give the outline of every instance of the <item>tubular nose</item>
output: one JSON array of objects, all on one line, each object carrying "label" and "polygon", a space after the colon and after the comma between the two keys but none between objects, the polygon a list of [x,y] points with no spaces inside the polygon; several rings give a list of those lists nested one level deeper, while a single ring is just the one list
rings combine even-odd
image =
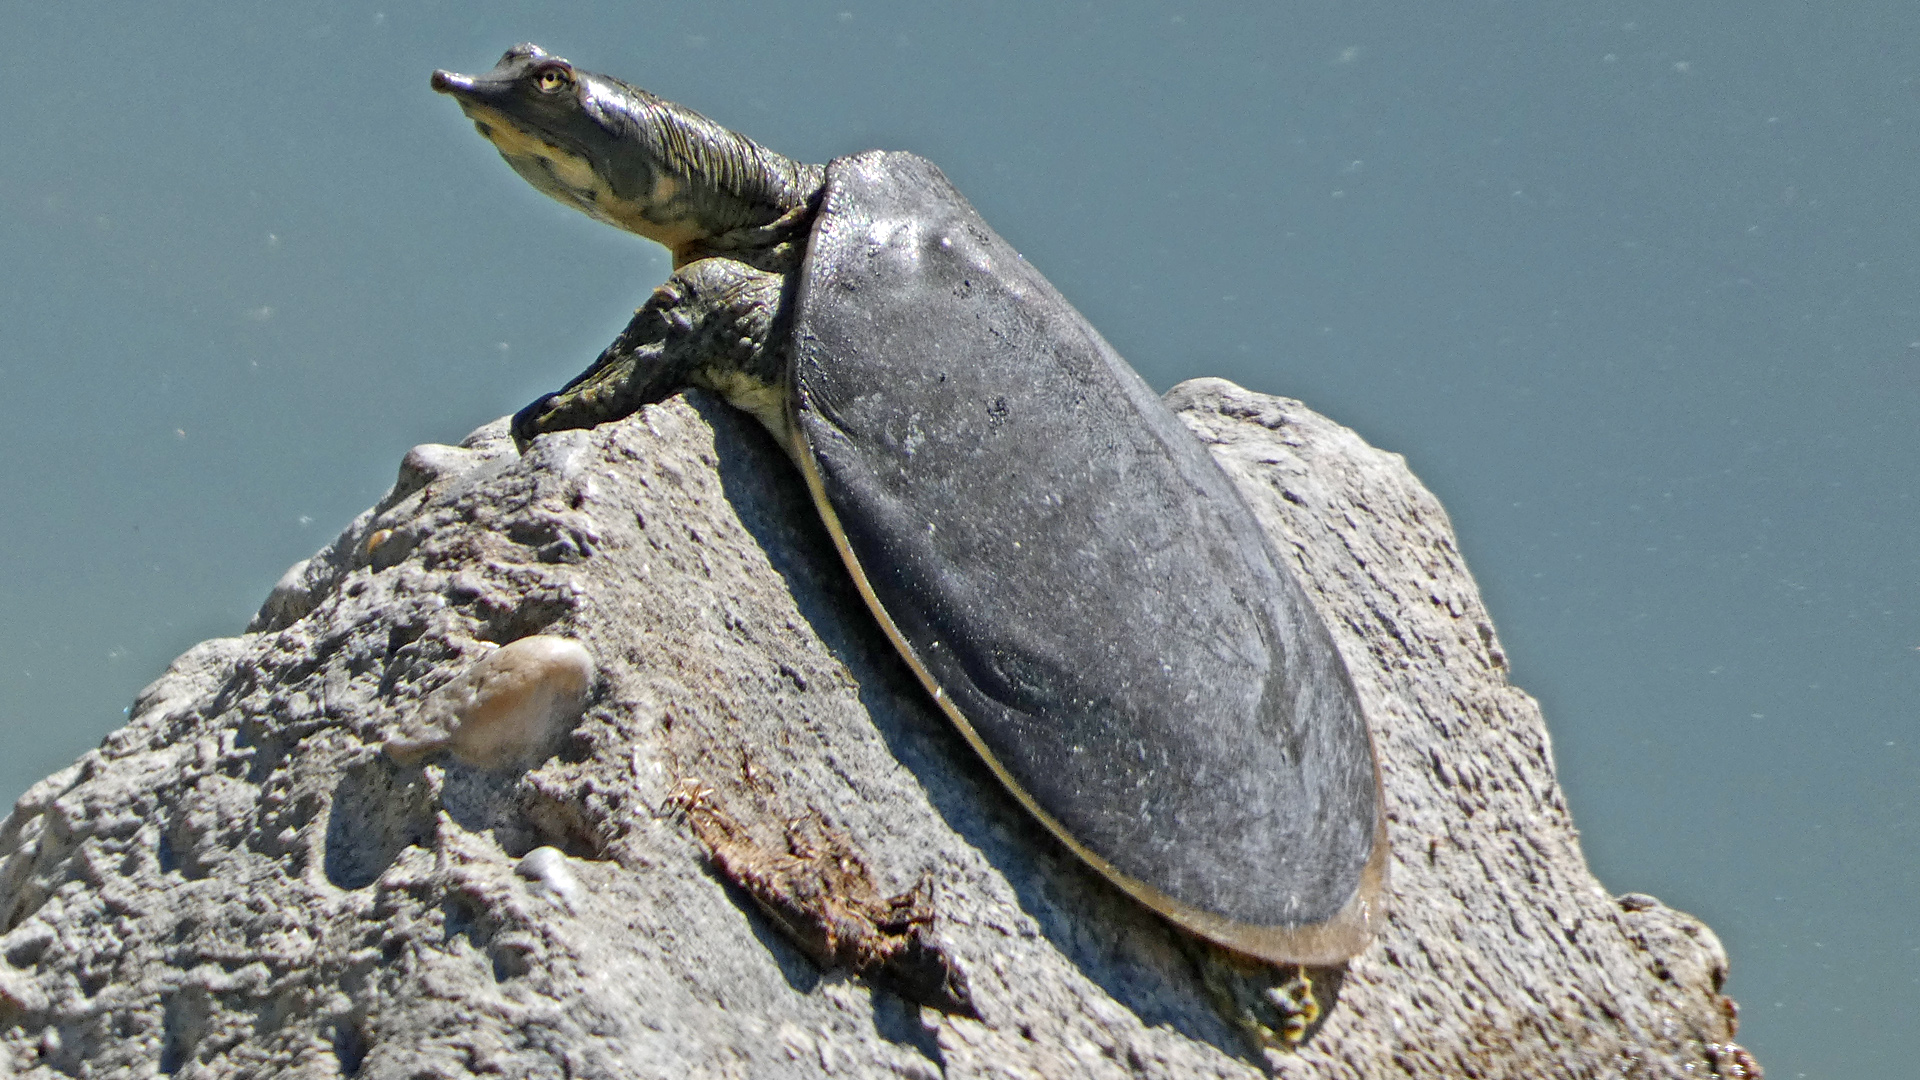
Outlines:
[{"label": "tubular nose", "polygon": [[472,77],[436,68],[430,79],[431,88],[437,92],[448,93],[471,91],[473,87]]}]

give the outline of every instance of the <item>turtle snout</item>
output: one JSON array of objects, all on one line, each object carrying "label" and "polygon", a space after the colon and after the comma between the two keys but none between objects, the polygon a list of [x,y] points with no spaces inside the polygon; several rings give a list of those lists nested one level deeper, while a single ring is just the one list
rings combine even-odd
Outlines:
[{"label": "turtle snout", "polygon": [[437,92],[449,94],[470,93],[474,90],[474,82],[472,77],[437,68],[432,74],[430,80],[431,88]]}]

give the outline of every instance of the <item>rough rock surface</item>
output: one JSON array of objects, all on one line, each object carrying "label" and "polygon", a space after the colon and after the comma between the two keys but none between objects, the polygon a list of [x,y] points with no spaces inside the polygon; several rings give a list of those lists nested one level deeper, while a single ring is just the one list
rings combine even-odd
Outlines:
[{"label": "rough rock surface", "polygon": [[[543,437],[523,460],[496,422],[457,447],[416,447],[389,496],[281,582],[245,635],[198,645],[141,695],[126,728],[24,796],[0,828],[0,1074],[334,1077],[1252,1076],[1263,1064],[1217,1014],[1171,931],[1080,865],[1016,808],[928,702],[861,606],[791,467],[752,422],[693,392],[603,428]],[[1720,988],[1727,957],[1706,926],[1645,896],[1609,897],[1587,871],[1558,786],[1538,706],[1509,682],[1501,649],[1439,505],[1402,463],[1297,403],[1199,379],[1169,398],[1243,489],[1331,624],[1368,706],[1381,759],[1394,855],[1390,923],[1350,968],[1331,1019],[1300,1053],[1271,1060],[1281,1077],[1736,1077],[1749,1071]],[[724,881],[694,831],[693,807],[723,815],[728,835],[791,862],[825,849],[876,897],[912,895],[932,913],[925,929],[978,1016],[913,1006],[879,981],[814,967],[739,888]],[[600,663],[595,694],[565,749],[526,770],[479,771],[443,757],[403,767],[378,749],[424,699],[487,648],[537,632],[577,637]]]}]

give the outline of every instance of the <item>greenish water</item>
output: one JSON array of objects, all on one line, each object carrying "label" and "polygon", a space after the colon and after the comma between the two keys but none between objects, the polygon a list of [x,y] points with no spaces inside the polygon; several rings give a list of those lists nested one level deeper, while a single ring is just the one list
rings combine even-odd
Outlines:
[{"label": "greenish water", "polygon": [[479,70],[525,39],[688,104],[787,153],[816,160],[876,145],[925,153],[1159,386],[1204,373],[1298,397],[1408,460],[1447,504],[1514,662],[1516,681],[1545,702],[1561,774],[1595,870],[1612,891],[1647,891],[1706,918],[1730,946],[1746,1041],[1774,1076],[1909,1077],[1920,997],[1914,896],[1920,883],[1920,512],[1912,492],[1920,439],[1920,8],[1891,2],[1694,4],[1459,3],[1212,5],[697,5],[313,4],[0,5],[13,74],[0,116],[0,453],[0,800],[94,745],[170,658],[201,638],[236,633],[279,574],[381,494],[408,445],[452,439],[556,386],[590,360],[667,268],[661,252],[544,200],[513,175],[425,79],[434,66]]}]

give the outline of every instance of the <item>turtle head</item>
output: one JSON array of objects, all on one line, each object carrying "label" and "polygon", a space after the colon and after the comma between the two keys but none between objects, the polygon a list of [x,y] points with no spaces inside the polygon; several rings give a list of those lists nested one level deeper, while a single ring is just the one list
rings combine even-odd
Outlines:
[{"label": "turtle head", "polygon": [[779,156],[691,111],[615,79],[587,72],[533,44],[525,42],[508,50],[492,70],[478,76],[435,70],[431,79],[432,89],[451,96],[515,171],[544,193],[595,218],[662,243],[682,262],[713,240],[730,233],[761,228],[807,206],[822,182],[821,169]]}]

